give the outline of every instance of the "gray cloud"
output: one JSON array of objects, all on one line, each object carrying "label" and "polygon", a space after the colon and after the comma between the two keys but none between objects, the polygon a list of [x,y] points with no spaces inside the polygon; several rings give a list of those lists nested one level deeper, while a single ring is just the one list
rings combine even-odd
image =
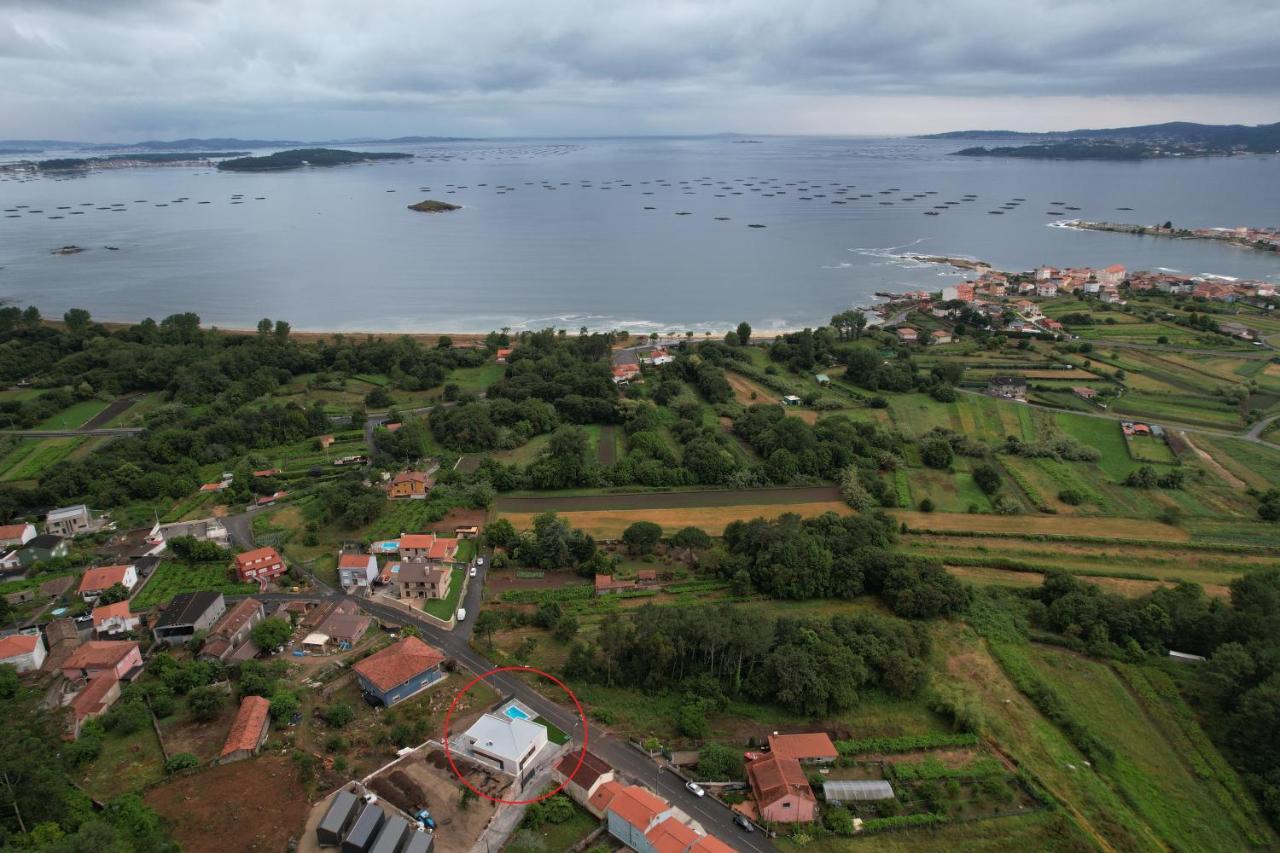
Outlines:
[{"label": "gray cloud", "polygon": [[[1143,121],[1176,118],[1272,122],[1280,111],[1274,34],[1280,31],[1280,3],[1237,0],[1212,5],[1186,0],[898,0],[616,0],[542,0],[538,4],[490,0],[387,0],[366,4],[320,0],[297,3],[242,0],[0,0],[0,108],[5,136],[116,136],[206,133],[301,136],[379,133],[603,133],[673,131],[871,132],[1012,124],[1063,127],[1095,124],[1110,109]],[[1013,108],[1027,99],[1059,107],[1046,113]]]}]

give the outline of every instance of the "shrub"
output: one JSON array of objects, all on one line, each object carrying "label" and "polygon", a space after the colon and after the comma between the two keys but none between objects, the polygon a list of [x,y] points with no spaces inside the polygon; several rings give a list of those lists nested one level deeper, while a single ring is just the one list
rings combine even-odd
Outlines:
[{"label": "shrub", "polygon": [[354,720],[356,714],[355,709],[348,703],[335,703],[324,708],[321,712],[321,716],[327,724],[336,728],[344,727]]},{"label": "shrub", "polygon": [[933,512],[935,508],[935,504],[931,499],[926,497],[919,502],[918,507],[921,512]]},{"label": "shrub", "polygon": [[194,768],[200,766],[200,761],[198,757],[191,753],[180,753],[171,757],[165,764],[165,773],[172,774],[180,771]]},{"label": "shrub", "polygon": [[201,722],[208,722],[218,717],[226,701],[226,695],[220,688],[213,686],[204,686],[193,689],[188,696],[188,705],[192,719]]}]

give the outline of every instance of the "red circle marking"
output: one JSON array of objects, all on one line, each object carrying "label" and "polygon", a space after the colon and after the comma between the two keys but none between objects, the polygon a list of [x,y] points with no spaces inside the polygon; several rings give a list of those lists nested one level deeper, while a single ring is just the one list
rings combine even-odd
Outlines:
[{"label": "red circle marking", "polygon": [[[464,786],[480,797],[498,804],[519,805],[528,805],[545,800],[561,792],[582,767],[585,757],[588,739],[588,725],[584,710],[576,695],[558,678],[536,668],[525,666],[507,666],[492,669],[472,679],[454,697],[446,714],[442,739],[446,759],[451,769]],[[567,694],[572,701],[582,722],[583,735],[579,758],[573,770],[560,785],[550,791],[532,799],[520,800],[510,800],[494,797],[479,790],[469,782],[456,766],[449,744],[449,732],[451,720],[459,700],[478,683],[487,677],[503,672],[531,672],[554,683]]]}]

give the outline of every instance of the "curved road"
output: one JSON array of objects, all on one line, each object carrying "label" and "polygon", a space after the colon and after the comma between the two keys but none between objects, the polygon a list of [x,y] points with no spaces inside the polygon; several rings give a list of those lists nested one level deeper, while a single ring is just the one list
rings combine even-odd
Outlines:
[{"label": "curved road", "polygon": [[[589,749],[627,777],[652,789],[693,818],[709,833],[719,838],[737,850],[762,852],[775,849],[761,832],[746,833],[733,822],[733,812],[718,800],[696,797],[687,791],[681,778],[657,764],[646,754],[622,740],[590,724],[585,728],[575,709],[548,699],[523,680],[510,673],[496,673],[485,681],[505,696],[514,696],[580,743],[585,739]],[[351,597],[335,591],[319,595],[269,593],[254,597],[264,601],[280,601],[322,598],[333,600],[346,598],[367,612],[387,622],[413,625],[421,632],[423,639],[439,648],[476,676],[488,673],[498,666],[471,647],[469,642],[475,617],[482,601],[484,572],[471,580],[462,604],[467,609],[469,618],[452,631],[442,629],[425,619],[413,616],[397,608],[362,597]]]}]

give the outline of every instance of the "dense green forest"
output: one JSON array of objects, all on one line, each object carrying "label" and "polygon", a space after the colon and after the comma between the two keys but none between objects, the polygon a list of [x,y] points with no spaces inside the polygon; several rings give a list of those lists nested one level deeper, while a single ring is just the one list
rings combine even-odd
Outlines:
[{"label": "dense green forest", "polygon": [[316,148],[286,150],[263,156],[241,157],[222,161],[217,164],[218,170],[247,172],[258,171],[274,171],[298,168],[303,166],[326,167],[376,161],[413,158],[413,154],[394,152],[358,152],[340,149]]}]

